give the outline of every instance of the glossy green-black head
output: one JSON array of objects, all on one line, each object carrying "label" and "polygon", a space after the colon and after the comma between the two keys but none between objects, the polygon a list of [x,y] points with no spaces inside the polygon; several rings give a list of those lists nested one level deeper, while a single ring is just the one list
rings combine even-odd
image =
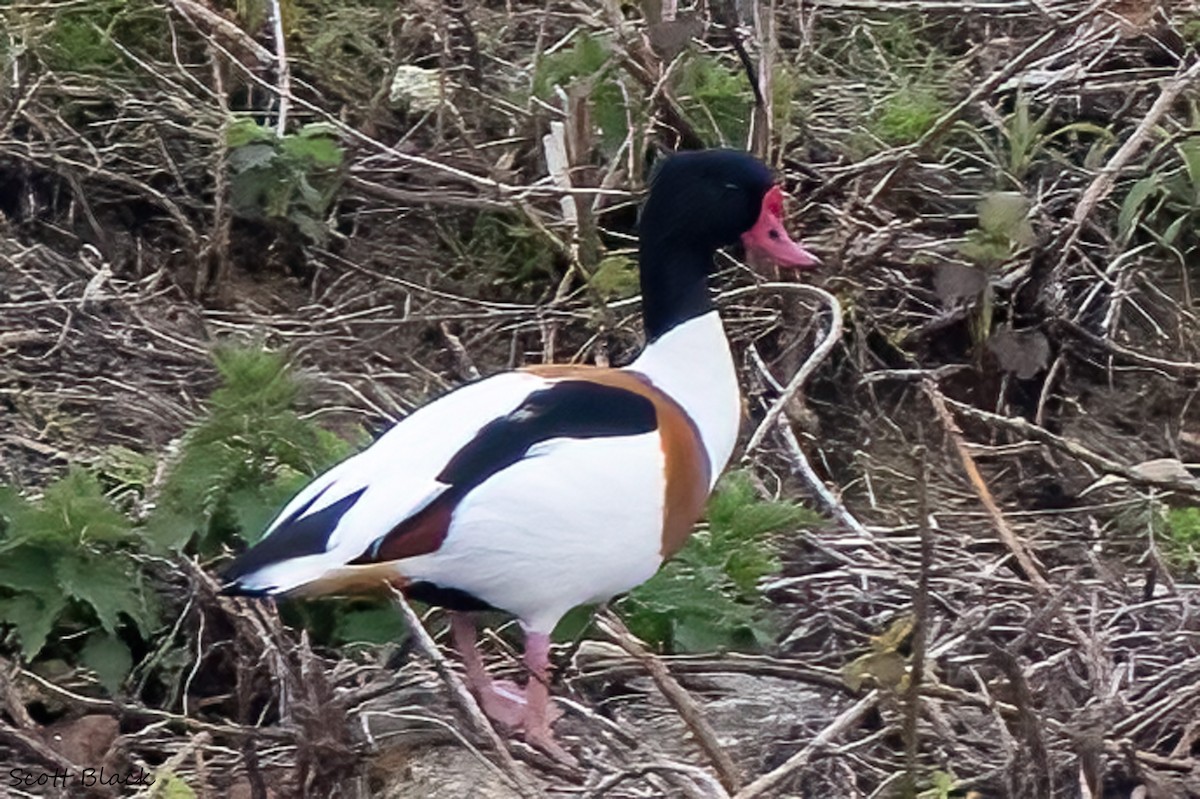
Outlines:
[{"label": "glossy green-black head", "polygon": [[686,249],[701,248],[710,251],[740,242],[751,252],[781,266],[799,268],[817,266],[819,260],[789,237],[783,225],[783,196],[770,170],[756,158],[742,151],[716,149],[678,153],[661,162],[652,176],[650,190],[639,220],[639,233],[643,246]]},{"label": "glossy green-black head", "polygon": [[679,324],[713,309],[706,283],[716,249],[742,242],[747,252],[784,267],[813,268],[821,262],[788,236],[783,224],[783,195],[768,167],[747,153],[724,149],[681,152],[662,161],[652,176],[650,190],[639,217],[640,263],[644,321],[651,341]]}]

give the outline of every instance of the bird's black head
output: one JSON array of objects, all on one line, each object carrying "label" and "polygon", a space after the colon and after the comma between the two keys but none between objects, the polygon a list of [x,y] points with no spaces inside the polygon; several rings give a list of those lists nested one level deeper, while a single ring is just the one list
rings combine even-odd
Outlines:
[{"label": "bird's black head", "polygon": [[734,150],[716,149],[678,153],[662,161],[652,176],[650,191],[639,220],[639,235],[644,245],[677,249],[702,248],[709,252],[741,241],[747,248],[783,266],[804,267],[819,263],[815,257],[790,240],[782,225],[783,205],[782,196],[769,169],[750,154]]},{"label": "bird's black head", "polygon": [[648,334],[652,340],[679,323],[712,309],[706,284],[716,249],[741,242],[748,251],[782,266],[800,268],[818,265],[818,259],[788,237],[783,225],[783,196],[769,169],[747,153],[730,150],[705,150],[678,153],[662,161],[651,177],[650,190],[639,217],[640,264],[644,315]]}]

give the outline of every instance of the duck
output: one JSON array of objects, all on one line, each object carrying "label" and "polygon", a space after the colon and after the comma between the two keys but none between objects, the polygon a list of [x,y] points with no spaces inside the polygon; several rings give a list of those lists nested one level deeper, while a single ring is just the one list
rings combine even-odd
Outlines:
[{"label": "duck", "polygon": [[[687,541],[736,445],[743,410],[732,350],[708,285],[717,249],[741,244],[748,255],[791,269],[814,269],[820,261],[784,229],[784,194],[766,164],[742,151],[714,149],[674,153],[657,163],[638,217],[639,274],[645,346],[636,359],[622,368],[569,364],[532,365],[470,382],[419,408],[386,431],[373,445],[321,474],[286,504],[258,541],[223,570],[225,594],[296,597],[400,591],[408,598],[446,608],[451,638],[462,659],[468,686],[489,718],[547,753],[570,759],[554,738],[549,682],[551,633],[564,614],[578,606],[604,602],[648,580]],[[524,633],[525,685],[491,679],[477,647],[476,612],[498,609],[516,617]]]}]

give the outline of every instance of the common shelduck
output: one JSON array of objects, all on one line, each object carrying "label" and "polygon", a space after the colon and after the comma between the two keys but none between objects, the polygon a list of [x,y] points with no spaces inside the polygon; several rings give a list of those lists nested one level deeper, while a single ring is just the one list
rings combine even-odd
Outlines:
[{"label": "common shelduck", "polygon": [[[785,267],[811,267],[819,262],[783,230],[783,195],[763,163],[740,151],[710,150],[676,154],[660,163],[639,218],[640,283],[647,346],[635,361],[622,369],[560,364],[533,366],[471,382],[416,410],[367,449],[321,475],[285,506],[260,542],[236,559],[224,573],[229,593],[302,596],[369,592],[390,585],[414,599],[447,607],[470,686],[488,715],[550,753],[563,754],[551,735],[548,677],[550,633],[566,612],[578,605],[605,601],[646,581],[687,540],[735,446],[741,413],[739,385],[730,347],[707,285],[716,249],[742,242],[747,251]],[[490,680],[476,648],[474,610],[499,609],[516,615],[525,631],[526,688]]]}]

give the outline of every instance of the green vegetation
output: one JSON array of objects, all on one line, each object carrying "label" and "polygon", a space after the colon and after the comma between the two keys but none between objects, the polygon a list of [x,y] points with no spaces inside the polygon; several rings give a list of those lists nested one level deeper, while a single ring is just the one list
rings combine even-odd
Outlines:
[{"label": "green vegetation", "polygon": [[948,109],[932,85],[918,82],[914,82],[900,88],[885,99],[869,125],[871,132],[889,145],[903,145],[916,142],[929,130],[940,116]]},{"label": "green vegetation", "polygon": [[59,481],[47,487],[39,500],[25,500],[8,487],[0,487],[0,617],[8,626],[26,660],[42,655],[80,662],[95,671],[102,684],[114,691],[133,665],[126,637],[148,640],[159,624],[158,605],[136,553],[148,547],[144,535],[106,498],[96,477],[77,466]]},{"label": "green vegetation", "polygon": [[492,286],[504,285],[517,289],[527,289],[533,286],[542,286],[548,278],[555,274],[555,256],[539,233],[516,214],[482,210],[466,226],[443,229],[442,241],[455,255],[457,276],[465,280],[477,280],[481,278]]},{"label": "green vegetation", "polygon": [[884,631],[871,637],[869,641],[870,651],[848,663],[842,669],[842,680],[850,690],[857,692],[865,686],[879,687],[895,692],[904,691],[909,684],[909,655],[903,651],[909,643],[914,631],[916,620],[912,614],[905,614],[894,619]]},{"label": "green vegetation", "polygon": [[636,260],[626,255],[613,254],[602,259],[589,281],[593,289],[605,300],[623,299],[635,295],[639,289],[639,276]]},{"label": "green vegetation", "polygon": [[770,607],[757,587],[761,579],[779,569],[778,553],[770,535],[818,521],[819,517],[810,510],[788,502],[761,500],[747,474],[734,472],[724,477],[707,507],[708,528],[697,531],[677,557],[667,562],[656,576],[634,590],[617,605],[634,634],[668,652],[697,652],[721,649],[760,649],[773,640],[777,631]]},{"label": "green vegetation", "polygon": [[230,197],[234,212],[244,218],[282,220],[291,224],[312,242],[324,242],[328,234],[324,219],[341,181],[338,171],[345,155],[336,140],[331,126],[321,123],[306,124],[295,133],[278,136],[275,131],[250,119],[240,119],[230,125],[227,133],[228,161],[231,174]]},{"label": "green vegetation", "polygon": [[[1149,174],[1133,184],[1123,201],[1117,223],[1118,236],[1122,241],[1131,242],[1141,233],[1148,237],[1153,246],[1170,255],[1181,264],[1190,265],[1200,244],[1200,170],[1200,133],[1190,133],[1187,137],[1163,149],[1148,165]],[[1158,166],[1161,159],[1165,164]]]},{"label": "green vegetation", "polygon": [[166,18],[155,4],[141,0],[86,0],[79,3],[64,4],[55,15],[51,26],[39,30],[32,26],[25,30],[33,35],[33,43],[52,69],[68,72],[100,73],[115,77],[128,77],[134,75],[128,59],[121,49],[131,44],[144,54],[165,55],[170,39]]},{"label": "green vegetation", "polygon": [[1200,571],[1200,507],[1191,507],[1173,508],[1166,510],[1166,526],[1161,537],[1169,558],[1183,570]]},{"label": "green vegetation", "polygon": [[1143,496],[1142,501],[1133,504],[1117,515],[1114,520],[1115,528],[1125,536],[1144,541],[1147,535],[1152,537],[1168,565],[1180,574],[1200,574],[1200,506],[1171,507],[1154,496]]},{"label": "green vegetation", "polygon": [[[544,101],[556,104],[556,87],[586,96],[591,120],[598,130],[601,149],[611,157],[628,137],[630,121],[639,126],[646,121],[640,92],[634,83],[623,91],[620,81],[624,80],[608,37],[582,32],[574,37],[571,45],[541,59],[534,74],[533,94]],[[689,122],[702,139],[712,146],[743,146],[749,130],[748,108],[753,104],[751,89],[741,65],[715,59],[708,55],[685,52],[671,76],[670,86]],[[781,112],[787,112],[791,97],[777,96]],[[792,85],[784,71],[781,86],[785,91]]]},{"label": "green vegetation", "polygon": [[987,341],[992,332],[995,309],[995,294],[993,282],[999,269],[1020,250],[1032,245],[1034,234],[1029,217],[1029,201],[1018,192],[992,192],[983,197],[977,208],[978,220],[977,227],[967,232],[967,241],[958,248],[961,255],[968,259],[981,274],[978,281],[981,288],[971,326],[972,340],[977,346]]},{"label": "green vegetation", "polygon": [[704,140],[713,145],[738,147],[743,145],[749,133],[749,116],[746,110],[754,103],[745,72],[703,55],[689,55],[679,69],[675,87],[681,104],[690,121]]},{"label": "green vegetation", "polygon": [[1012,257],[1019,249],[1027,247],[1033,242],[1033,229],[1028,216],[1030,208],[1029,201],[1021,194],[1014,192],[992,192],[983,197],[977,208],[978,220],[976,229],[968,231],[967,242],[960,247],[960,253],[969,260],[983,268],[993,269]]},{"label": "green vegetation", "polygon": [[907,16],[899,14],[884,24],[868,24],[859,26],[843,51],[844,62],[831,66],[839,73],[848,72],[861,82],[865,92],[857,109],[860,125],[845,142],[853,154],[860,156],[871,154],[883,148],[912,144],[919,140],[950,107],[948,100],[951,63],[934,40],[921,35],[919,23]]},{"label": "green vegetation", "polygon": [[587,97],[592,123],[599,129],[599,141],[603,150],[609,154],[614,154],[627,137],[629,129],[629,117],[616,70],[617,66],[608,37],[582,32],[575,36],[570,46],[542,58],[536,65],[533,82],[533,94],[543,101],[557,105],[556,86],[564,91],[573,90]]},{"label": "green vegetation", "polygon": [[222,545],[255,542],[268,521],[308,479],[350,454],[352,445],[311,421],[301,418],[295,410],[302,386],[282,353],[248,348],[219,348],[213,355],[223,383],[210,398],[208,414],[184,436],[178,455],[157,498],[157,507],[148,522],[152,540],[159,548],[177,550],[192,548],[204,553],[216,553]]},{"label": "green vegetation", "polygon": [[[124,448],[109,449],[88,469],[76,466],[37,499],[27,499],[0,485],[0,618],[8,625],[25,659],[58,658],[89,666],[108,690],[115,691],[134,665],[129,643],[147,644],[159,626],[160,603],[145,565],[148,558],[172,552],[213,555],[224,546],[255,541],[270,518],[310,477],[349,454],[353,445],[297,414],[296,405],[302,387],[281,353],[251,348],[221,348],[214,355],[223,382],[210,399],[208,413],[188,432],[156,498],[156,507],[143,524],[111,499],[117,496],[128,509],[149,495],[154,471],[152,460]],[[397,625],[382,623],[376,608],[358,608],[328,619],[326,641],[377,640],[360,634],[363,629],[394,632]]]},{"label": "green vegetation", "polygon": [[[1111,130],[1089,122],[1077,121],[1050,128],[1058,112],[1053,104],[1046,106],[1039,115],[1034,115],[1031,101],[1025,93],[1017,93],[1012,111],[996,124],[995,136],[984,135],[973,123],[960,119],[954,129],[969,138],[995,173],[995,184],[998,189],[1025,191],[1030,178],[1039,170],[1052,163],[1064,165],[1072,163],[1068,152],[1085,167],[1090,169],[1098,167],[1105,151],[1114,138]],[[1058,145],[1061,141],[1070,146],[1064,148]],[[1091,144],[1085,144],[1084,137],[1090,139]]]}]

